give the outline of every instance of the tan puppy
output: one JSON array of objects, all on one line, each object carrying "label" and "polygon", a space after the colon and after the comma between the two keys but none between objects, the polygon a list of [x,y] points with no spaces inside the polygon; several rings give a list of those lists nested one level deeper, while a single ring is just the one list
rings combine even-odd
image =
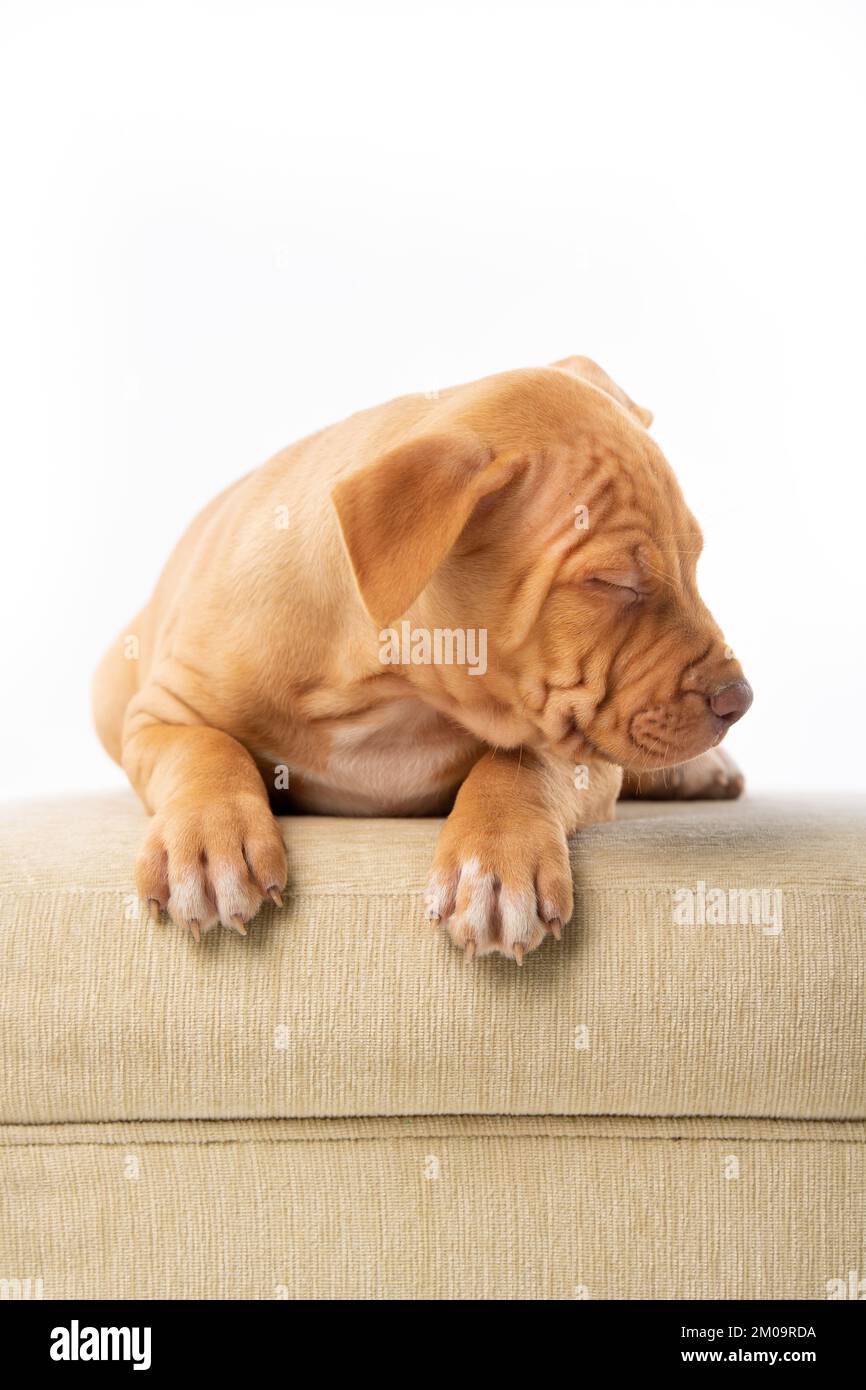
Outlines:
[{"label": "tan puppy", "polygon": [[154,918],[163,910],[197,936],[218,920],[242,932],[266,895],[278,902],[287,877],[286,853],[270,804],[306,811],[360,815],[450,814],[440,835],[427,909],[471,955],[497,949],[518,959],[569,920],[574,902],[566,836],[579,826],[612,818],[625,767],[631,789],[658,795],[671,768],[714,750],[679,774],[680,794],[738,794],[742,779],[715,746],[751,702],[751,691],[695,586],[701,535],[667,463],[645,429],[651,420],[589,359],[573,358],[549,368],[513,371],[434,394],[405,397],[359,414],[296,444],[226,490],[192,523],[164,570],[150,603],[104,657],[93,686],[97,731],[154,817],[137,865],[137,885]]}]

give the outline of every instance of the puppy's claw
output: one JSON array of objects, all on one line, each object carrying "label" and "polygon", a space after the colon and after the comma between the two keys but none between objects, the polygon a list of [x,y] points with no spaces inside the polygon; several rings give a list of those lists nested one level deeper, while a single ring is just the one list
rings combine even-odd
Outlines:
[{"label": "puppy's claw", "polygon": [[232,915],[229,920],[235,931],[242,936],[247,936],[247,930],[243,918],[238,915]]},{"label": "puppy's claw", "polygon": [[465,946],[465,958],[467,963],[471,964],[474,960],[476,952],[476,943],[473,941],[468,941]]},{"label": "puppy's claw", "polygon": [[553,918],[548,924],[549,930],[556,940],[560,941],[562,937],[562,925],[561,920],[557,918]]},{"label": "puppy's claw", "polygon": [[280,891],[276,886],[272,886],[267,891],[270,898],[275,904],[277,907],[282,908],[283,904],[283,899]]},{"label": "puppy's claw", "polygon": [[524,946],[518,942],[513,946],[513,956],[518,966],[522,966],[524,958]]},{"label": "puppy's claw", "polygon": [[190,919],[186,923],[196,943],[200,943],[201,934],[200,931],[200,922],[196,919]]},{"label": "puppy's claw", "polygon": [[159,923],[161,918],[161,910],[158,901],[153,898],[147,900],[147,909],[150,920],[155,923]]}]

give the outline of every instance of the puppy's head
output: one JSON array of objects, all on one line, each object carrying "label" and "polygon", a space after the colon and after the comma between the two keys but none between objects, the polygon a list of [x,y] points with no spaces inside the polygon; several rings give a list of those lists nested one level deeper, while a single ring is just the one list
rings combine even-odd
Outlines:
[{"label": "puppy's head", "polygon": [[589,359],[573,358],[543,370],[508,373],[450,393],[426,410],[422,427],[415,437],[338,484],[333,497],[358,587],[368,611],[381,628],[405,615],[414,629],[472,633],[485,633],[486,673],[452,664],[421,664],[405,674],[482,739],[503,746],[544,745],[573,760],[597,754],[634,770],[658,768],[689,760],[717,743],[751,703],[751,690],[718,627],[699,596],[695,574],[702,538],[670,468],[645,429],[651,420]]}]

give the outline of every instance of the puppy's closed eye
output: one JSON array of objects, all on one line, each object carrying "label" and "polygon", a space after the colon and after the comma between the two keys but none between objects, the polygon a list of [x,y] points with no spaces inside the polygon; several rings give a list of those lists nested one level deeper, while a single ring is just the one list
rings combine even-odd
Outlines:
[{"label": "puppy's closed eye", "polygon": [[585,586],[595,592],[601,593],[620,603],[631,605],[637,603],[645,596],[646,590],[637,574],[602,573],[594,575],[585,580]]}]

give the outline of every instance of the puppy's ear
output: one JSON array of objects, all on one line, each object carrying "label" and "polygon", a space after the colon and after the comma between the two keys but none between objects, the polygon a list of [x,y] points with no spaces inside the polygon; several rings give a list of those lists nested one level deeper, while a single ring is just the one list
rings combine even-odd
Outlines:
[{"label": "puppy's ear", "polygon": [[479,500],[504,484],[509,469],[472,435],[448,434],[424,436],[403,444],[337,483],[331,494],[361,597],[372,618],[384,628],[407,611],[453,546]]},{"label": "puppy's ear", "polygon": [[552,365],[599,388],[614,399],[627,410],[648,430],[654,418],[652,412],[636,404],[608,375],[597,363],[587,357],[575,356],[559,360]]}]

